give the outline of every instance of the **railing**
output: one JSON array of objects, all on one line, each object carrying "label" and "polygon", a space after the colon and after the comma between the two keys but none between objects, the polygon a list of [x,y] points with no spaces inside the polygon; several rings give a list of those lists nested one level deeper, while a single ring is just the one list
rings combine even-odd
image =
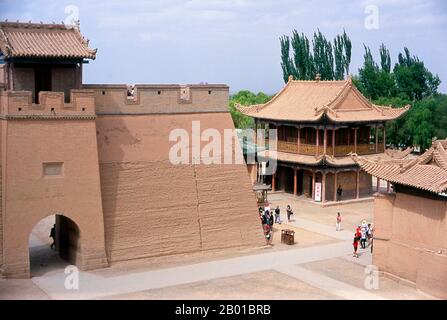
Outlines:
[{"label": "railing", "polygon": [[277,150],[283,152],[294,153],[298,153],[298,149],[297,142],[293,142],[283,141],[278,140],[277,145]]},{"label": "railing", "polygon": [[372,154],[376,153],[375,146],[375,144],[360,144],[358,145],[357,146],[357,154],[362,155],[368,154]]},{"label": "railing", "polygon": [[[315,155],[317,152],[317,147],[316,145],[308,144],[302,144],[301,142],[300,147],[300,154],[309,155]],[[322,149],[319,150],[322,152]]]},{"label": "railing", "polygon": [[[320,155],[324,153],[324,146],[320,145],[318,147],[318,153],[317,150],[317,146],[312,144],[305,144],[301,143],[299,147],[299,153],[298,150],[298,146],[297,142],[285,141],[278,140],[277,145],[277,151],[283,152],[307,155]],[[357,146],[356,153],[360,155],[375,154],[376,152],[376,144],[358,144]],[[335,145],[335,156],[347,156],[350,152],[355,153],[354,145]],[[326,155],[332,155],[334,154],[332,145],[326,147]],[[384,148],[383,143],[379,143],[377,147],[377,153],[381,153],[384,152]]]},{"label": "railing", "polygon": [[351,152],[354,153],[354,145],[336,145],[335,148],[335,156],[345,156]]}]

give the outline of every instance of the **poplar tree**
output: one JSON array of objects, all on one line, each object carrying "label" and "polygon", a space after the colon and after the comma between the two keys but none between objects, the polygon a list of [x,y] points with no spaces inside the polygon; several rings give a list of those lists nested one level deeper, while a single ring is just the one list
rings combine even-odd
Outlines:
[{"label": "poplar tree", "polygon": [[[291,37],[285,35],[280,37],[281,53],[281,65],[283,72],[284,81],[287,82],[290,75],[299,80],[313,80],[319,73],[322,80],[342,80],[344,76],[349,74],[349,67],[351,60],[351,42],[345,31],[334,39],[334,44],[327,40],[320,30],[314,33],[311,46],[309,40],[303,33],[299,33],[297,30],[293,30]],[[292,52],[289,50],[292,46]]]}]

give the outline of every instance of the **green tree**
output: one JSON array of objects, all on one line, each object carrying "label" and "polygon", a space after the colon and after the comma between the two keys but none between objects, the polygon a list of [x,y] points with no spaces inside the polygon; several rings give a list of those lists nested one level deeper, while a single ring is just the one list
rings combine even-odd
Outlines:
[{"label": "green tree", "polygon": [[284,36],[280,37],[281,55],[281,66],[283,73],[283,78],[285,83],[287,83],[288,79],[288,78],[291,74],[293,76],[296,72],[292,61],[290,57],[290,39],[289,37],[284,35]]},{"label": "green tree", "polygon": [[295,29],[292,35],[291,44],[293,49],[294,55],[293,62],[295,67],[292,73],[295,79],[309,80],[314,78],[315,73],[312,54],[310,50],[309,40],[307,38],[304,34],[299,34]]},{"label": "green tree", "polygon": [[334,78],[336,80],[342,80],[345,75],[349,75],[349,67],[351,60],[351,50],[352,46],[351,42],[344,29],[343,35],[337,35],[334,40],[334,46],[333,44],[334,52],[334,59],[335,63]]},{"label": "green tree", "polygon": [[309,40],[304,34],[294,30],[291,37],[285,35],[280,37],[281,55],[281,65],[283,73],[283,78],[286,83],[290,76],[300,80],[311,80],[315,79],[316,74],[320,74],[322,80],[344,79],[344,75],[349,73],[349,67],[351,60],[351,42],[345,30],[342,35],[337,35],[334,40],[334,44],[327,40],[320,30],[314,33],[311,46]]},{"label": "green tree", "polygon": [[434,125],[435,107],[434,101],[431,99],[417,101],[409,112],[405,120],[405,126],[408,132],[411,137],[411,144],[420,146],[422,151],[430,147],[432,142],[432,139],[435,135],[436,129]]},{"label": "green tree", "polygon": [[254,128],[254,122],[253,118],[247,116],[238,111],[235,107],[236,104],[247,105],[262,104],[268,102],[273,96],[269,96],[262,92],[255,94],[247,90],[242,90],[235,94],[230,97],[229,106],[230,113],[232,117],[234,124],[236,128]]},{"label": "green tree", "polygon": [[417,101],[435,94],[440,83],[440,79],[437,75],[433,75],[425,66],[423,62],[419,60],[419,58],[415,56],[411,56],[410,52],[408,48],[404,48],[404,53],[399,53],[398,60],[394,68],[394,73],[398,92],[413,101]]}]

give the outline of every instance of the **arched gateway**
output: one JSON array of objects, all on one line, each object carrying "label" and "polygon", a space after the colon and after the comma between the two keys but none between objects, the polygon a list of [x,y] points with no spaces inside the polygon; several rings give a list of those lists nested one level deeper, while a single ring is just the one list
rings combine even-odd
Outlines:
[{"label": "arched gateway", "polygon": [[[31,231],[38,222],[49,215],[61,213],[56,220],[57,226],[68,238],[62,232],[60,241],[69,241],[70,219],[79,229],[79,247],[60,253],[73,262],[82,270],[98,268],[108,266],[105,250],[104,226],[98,160],[93,93],[78,92],[73,103],[67,104],[63,103],[63,96],[47,92],[40,92],[41,104],[32,104],[25,108],[15,101],[13,92],[8,92],[10,114],[1,122],[2,166],[1,185],[3,189],[2,224],[2,260],[1,273],[7,277],[29,277],[30,271],[28,242]],[[43,103],[52,105],[55,115],[39,114],[38,109],[44,107]],[[21,107],[20,115],[12,111]],[[82,101],[82,105],[77,102]]]}]

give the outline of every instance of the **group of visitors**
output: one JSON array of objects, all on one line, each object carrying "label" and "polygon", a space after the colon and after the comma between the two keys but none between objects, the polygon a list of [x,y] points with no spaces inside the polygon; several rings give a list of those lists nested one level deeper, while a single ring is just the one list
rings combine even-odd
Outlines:
[{"label": "group of visitors", "polygon": [[353,244],[354,250],[353,256],[358,258],[359,256],[358,252],[358,248],[359,242],[362,249],[367,249],[365,248],[370,247],[371,253],[373,252],[373,237],[374,229],[370,223],[367,223],[364,219],[362,222],[356,229],[354,236]]},{"label": "group of visitors", "polygon": [[[260,219],[263,227],[265,238],[266,236],[267,245],[271,245],[273,238],[273,226],[275,223],[282,224],[280,213],[280,208],[278,205],[273,211],[270,207],[269,202],[265,202],[264,207],[259,207],[259,211]],[[288,220],[290,223],[290,219],[293,214],[293,212],[290,205],[287,205],[286,211]]]}]

